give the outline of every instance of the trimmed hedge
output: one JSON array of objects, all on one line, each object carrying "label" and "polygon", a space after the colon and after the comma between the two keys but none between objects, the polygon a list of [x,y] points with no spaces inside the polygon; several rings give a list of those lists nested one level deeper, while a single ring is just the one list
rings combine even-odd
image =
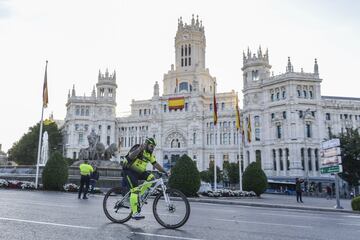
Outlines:
[{"label": "trimmed hedge", "polygon": [[68,165],[66,161],[59,152],[54,152],[46,164],[42,174],[42,181],[44,189],[49,190],[63,190],[63,185],[67,182],[68,178]]},{"label": "trimmed hedge", "polygon": [[352,209],[355,211],[360,211],[360,196],[353,198],[351,202]]},{"label": "trimmed hedge", "polygon": [[267,178],[264,172],[259,164],[255,162],[252,162],[245,170],[243,176],[243,189],[246,191],[251,191],[255,192],[257,196],[259,196],[263,193],[264,193],[267,187]]},{"label": "trimmed hedge", "polygon": [[171,175],[169,181],[169,187],[179,190],[187,196],[197,196],[197,192],[200,187],[200,174],[198,170],[194,161],[188,156],[185,153],[176,163],[176,164],[171,170]]}]

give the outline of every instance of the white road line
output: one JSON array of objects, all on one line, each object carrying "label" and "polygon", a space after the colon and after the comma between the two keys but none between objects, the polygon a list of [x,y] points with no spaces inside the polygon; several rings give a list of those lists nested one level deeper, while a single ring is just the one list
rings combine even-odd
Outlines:
[{"label": "white road line", "polygon": [[138,232],[132,232],[130,233],[138,235],[153,236],[158,237],[169,238],[178,239],[193,240],[203,240],[201,239],[192,238],[184,237],[171,236],[167,235],[161,235],[148,233]]},{"label": "white road line", "polygon": [[213,218],[213,220],[220,221],[233,222],[242,223],[246,223],[261,224],[265,225],[282,226],[290,227],[305,228],[312,228],[312,226],[295,225],[285,224],[269,223],[253,221],[238,220],[234,220],[224,219]]},{"label": "white road line", "polygon": [[309,215],[295,215],[285,214],[281,214],[265,213],[257,213],[261,215],[278,216],[290,217],[301,218],[309,218],[320,219],[333,220],[337,221],[338,219],[331,218],[325,217],[321,217]]},{"label": "white road line", "polygon": [[76,228],[85,229],[97,229],[93,227],[80,226],[74,225],[60,224],[56,223],[44,222],[28,220],[19,219],[7,218],[0,217],[0,220],[9,221],[21,222],[37,224],[48,225],[64,227]]},{"label": "white road line", "polygon": [[359,226],[360,228],[360,224],[356,224],[346,223],[339,223],[337,224],[342,225],[355,226]]},{"label": "white road line", "polygon": [[350,215],[344,217],[355,218],[360,218],[360,216]]}]

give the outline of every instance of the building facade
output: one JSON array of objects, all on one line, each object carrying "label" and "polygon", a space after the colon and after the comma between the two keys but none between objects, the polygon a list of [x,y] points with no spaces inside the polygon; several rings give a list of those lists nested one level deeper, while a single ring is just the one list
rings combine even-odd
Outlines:
[{"label": "building facade", "polygon": [[[319,68],[315,59],[313,73],[295,72],[289,57],[285,73],[276,76],[270,75],[271,69],[268,50],[264,54],[260,48],[255,55],[248,50],[243,57],[243,108],[241,112],[243,135],[236,128],[235,119],[236,91],[216,93],[216,79],[206,67],[206,41],[204,28],[201,21],[193,17],[188,25],[179,18],[177,32],[175,38],[175,62],[163,78],[163,93],[160,94],[158,81],[154,85],[152,99],[131,101],[131,115],[124,117],[115,117],[116,101],[116,73],[110,74],[107,69],[104,74],[99,71],[98,81],[90,97],[77,96],[74,88],[68,96],[67,113],[63,127],[66,157],[77,158],[80,148],[87,147],[86,137],[93,128],[100,137],[100,141],[106,145],[117,143],[120,149],[120,156],[124,156],[134,144],[143,142],[146,137],[154,137],[158,143],[155,152],[158,162],[167,168],[171,167],[182,154],[187,154],[196,162],[199,170],[207,169],[211,160],[216,159],[219,166],[225,161],[235,162],[240,160],[244,169],[250,162],[260,161],[263,169],[269,177],[290,177],[299,176],[316,177],[320,176],[319,150],[321,141],[329,138],[329,134],[336,134],[349,128],[358,128],[360,124],[360,99],[321,96],[321,84],[322,80],[319,76]],[[216,95],[218,123],[215,127],[213,117],[214,111],[214,91]],[[214,143],[217,149],[215,157]]]}]

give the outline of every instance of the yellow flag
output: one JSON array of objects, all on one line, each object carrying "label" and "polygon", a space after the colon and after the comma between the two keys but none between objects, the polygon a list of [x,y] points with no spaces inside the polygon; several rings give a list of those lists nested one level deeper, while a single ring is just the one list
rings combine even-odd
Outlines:
[{"label": "yellow flag", "polygon": [[238,104],[238,97],[236,94],[236,104],[235,108],[236,114],[236,129],[239,130],[241,126],[239,125],[241,125],[240,120],[240,110]]},{"label": "yellow flag", "polygon": [[48,61],[46,61],[45,75],[44,79],[43,90],[43,107],[46,108],[48,104],[48,93],[47,78],[47,65]]}]

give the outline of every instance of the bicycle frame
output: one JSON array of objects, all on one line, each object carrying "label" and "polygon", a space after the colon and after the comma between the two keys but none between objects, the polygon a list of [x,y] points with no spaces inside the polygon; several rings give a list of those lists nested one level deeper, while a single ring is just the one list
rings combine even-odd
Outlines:
[{"label": "bicycle frame", "polygon": [[[152,184],[153,186],[148,189],[148,193],[146,197],[144,199],[140,199],[140,202],[141,206],[144,204],[151,194],[155,192],[155,191],[160,185],[163,192],[163,194],[165,201],[169,206],[170,202],[169,197],[166,193],[166,189],[167,189],[165,184],[163,178],[159,178],[151,181],[146,181],[137,187],[140,188],[146,184]],[[130,197],[131,191],[130,191],[124,196],[122,201],[127,198]]]}]

